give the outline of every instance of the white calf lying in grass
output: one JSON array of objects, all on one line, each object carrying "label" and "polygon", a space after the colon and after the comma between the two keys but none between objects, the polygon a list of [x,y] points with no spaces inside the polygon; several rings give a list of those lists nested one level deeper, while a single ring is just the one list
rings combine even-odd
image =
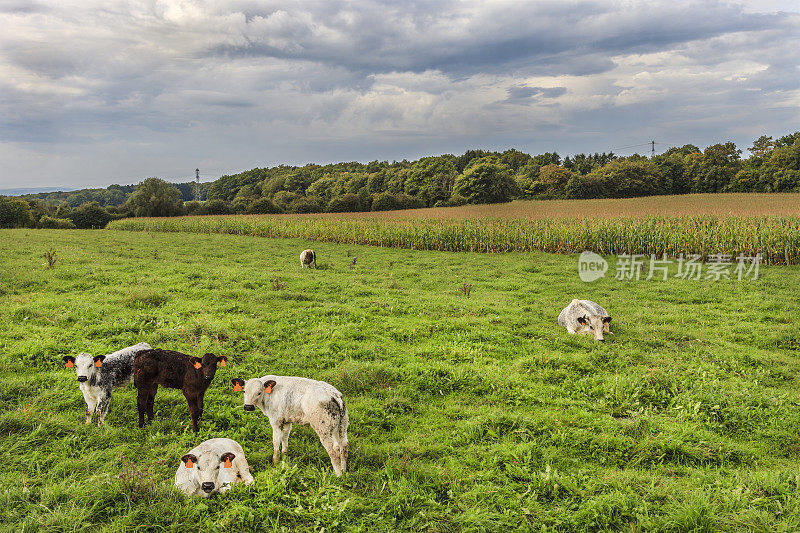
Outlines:
[{"label": "white calf lying in grass", "polygon": [[314,251],[310,249],[308,249],[301,252],[300,256],[301,268],[310,268],[313,266],[314,270],[317,268],[316,261],[316,255]]},{"label": "white calf lying in grass", "polygon": [[238,391],[244,389],[244,410],[253,412],[257,406],[269,419],[273,433],[273,464],[278,462],[280,448],[285,456],[288,451],[288,438],[294,423],[310,425],[317,434],[331,461],[335,474],[340,477],[345,471],[349,450],[347,434],[349,419],[347,410],[341,393],[330,384],[301,377],[267,375],[262,377],[247,380],[233,379],[234,390]]},{"label": "white calf lying in grass", "polygon": [[75,367],[78,381],[86,404],[86,424],[90,424],[94,411],[98,411],[98,426],[102,426],[110,404],[113,389],[125,386],[133,381],[133,367],[134,357],[138,352],[151,349],[149,345],[143,342],[120,350],[107,355],[93,356],[88,353],[81,353],[76,357],[64,356],[63,360],[68,368]]},{"label": "white calf lying in grass", "polygon": [[561,311],[558,318],[558,325],[566,328],[570,334],[574,334],[578,333],[582,334],[593,335],[596,340],[604,341],[604,333],[610,333],[609,323],[611,322],[611,318],[606,310],[596,303],[592,301],[574,299],[568,306]]},{"label": "white calf lying in grass", "polygon": [[242,448],[236,441],[225,438],[213,438],[205,441],[185,454],[182,458],[175,475],[175,485],[188,496],[194,496],[207,497],[216,493],[224,493],[239,482],[248,485],[254,481]]}]

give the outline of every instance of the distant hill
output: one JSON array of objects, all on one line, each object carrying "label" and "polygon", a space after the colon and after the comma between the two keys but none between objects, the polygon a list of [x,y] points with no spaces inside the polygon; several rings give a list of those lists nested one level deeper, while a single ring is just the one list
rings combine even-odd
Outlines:
[{"label": "distant hill", "polygon": [[34,188],[16,188],[0,189],[0,195],[7,196],[16,196],[54,192],[67,192],[76,190],[75,188],[55,187],[36,187]]},{"label": "distant hill", "polygon": [[[30,188],[8,189],[6,193],[0,190],[0,195],[19,196],[26,200],[40,200],[59,205],[63,203],[73,207],[77,207],[86,203],[96,201],[102,206],[118,206],[124,203],[128,197],[135,189],[136,185],[115,185],[104,188],[88,188],[84,189],[54,188]],[[194,199],[194,182],[171,183],[180,191],[183,201],[190,201]],[[200,200],[205,200],[207,192],[212,182],[200,183]]]}]

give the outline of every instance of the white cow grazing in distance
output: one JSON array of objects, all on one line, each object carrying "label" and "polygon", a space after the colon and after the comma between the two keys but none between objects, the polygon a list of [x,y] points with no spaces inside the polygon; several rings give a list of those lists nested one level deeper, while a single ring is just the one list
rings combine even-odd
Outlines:
[{"label": "white cow grazing in distance", "polygon": [[316,255],[314,251],[310,249],[307,249],[300,253],[301,268],[310,268],[313,264],[313,268],[315,269],[317,268],[316,261]]},{"label": "white cow grazing in distance", "polygon": [[609,323],[611,322],[611,318],[606,310],[598,304],[592,301],[574,299],[568,306],[561,311],[558,318],[558,325],[566,328],[570,334],[574,334],[578,333],[582,334],[593,335],[596,340],[604,341],[604,333],[610,333]]},{"label": "white cow grazing in distance", "polygon": [[325,382],[299,377],[267,375],[260,378],[255,378],[244,381],[238,378],[232,380],[235,392],[244,389],[244,410],[253,412],[257,406],[269,419],[273,434],[273,463],[277,463],[281,447],[284,455],[288,453],[288,440],[293,424],[310,425],[317,434],[331,461],[335,474],[339,477],[345,472],[349,450],[347,432],[349,421],[348,412],[341,393],[333,386]]},{"label": "white cow grazing in distance", "polygon": [[102,426],[110,404],[113,389],[126,386],[133,381],[133,366],[135,354],[152,348],[147,344],[143,342],[106,355],[93,356],[88,353],[81,353],[76,357],[64,355],[63,360],[67,368],[75,367],[80,389],[83,395],[86,405],[86,424],[90,424],[94,412],[98,411],[98,426]]},{"label": "white cow grazing in distance", "polygon": [[182,458],[175,475],[175,485],[188,496],[208,497],[213,494],[226,492],[234,485],[244,482],[247,486],[254,481],[242,448],[236,441],[225,438],[213,438],[205,441],[185,454]]}]

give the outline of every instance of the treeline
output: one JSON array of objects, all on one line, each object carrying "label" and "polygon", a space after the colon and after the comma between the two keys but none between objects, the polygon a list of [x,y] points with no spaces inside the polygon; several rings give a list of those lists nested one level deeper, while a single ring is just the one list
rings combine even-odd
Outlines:
[{"label": "treeline", "polygon": [[503,202],[514,199],[615,198],[671,194],[731,192],[779,192],[800,191],[800,131],[776,139],[762,135],[748,150],[751,155],[743,160],[741,150],[732,142],[712,145],[702,150],[691,144],[672,148],[652,158],[639,155],[619,157],[612,153],[580,154],[564,158],[555,152],[532,156],[514,149],[499,152],[471,150],[459,156],[449,154],[410,161],[330,164],[257,168],[199,185],[201,201],[194,201],[194,183],[172,184],[152,177],[135,186],[112,185],[107,188],[28,195],[21,197],[0,197],[0,227],[104,227],[111,219],[147,216],[179,216],[189,214],[255,214],[374,211]]},{"label": "treeline", "polygon": [[672,148],[652,158],[639,155],[619,157],[612,153],[580,154],[562,159],[556,152],[532,156],[513,149],[502,152],[471,150],[460,156],[450,155],[423,158],[417,161],[356,163],[258,168],[237,174],[224,176],[212,183],[208,191],[208,200],[216,203],[213,211],[220,213],[293,213],[375,211],[422,207],[455,206],[470,203],[505,202],[516,198],[535,199],[573,198],[614,198],[671,194],[729,192],[777,192],[800,191],[800,131],[777,139],[763,135],[749,148],[750,156],[744,160],[733,142],[712,145],[703,150],[693,145]]}]

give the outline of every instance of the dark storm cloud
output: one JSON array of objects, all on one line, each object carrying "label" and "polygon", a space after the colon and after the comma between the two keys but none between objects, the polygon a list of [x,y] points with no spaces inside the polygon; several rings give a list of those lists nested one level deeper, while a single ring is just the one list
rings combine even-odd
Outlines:
[{"label": "dark storm cloud", "polygon": [[[420,72],[435,70],[457,77],[489,72],[498,73],[514,70],[532,74],[559,74],[584,75],[602,72],[614,66],[609,56],[625,53],[647,53],[689,42],[737,32],[756,31],[777,27],[788,18],[787,14],[745,15],[737,5],[716,2],[672,4],[661,3],[632,5],[613,9],[607,5],[595,2],[574,3],[564,2],[516,4],[514,9],[479,8],[472,18],[461,18],[455,4],[450,4],[452,9],[431,7],[425,17],[419,14],[420,4],[414,4],[416,16],[392,7],[398,5],[363,2],[351,5],[346,18],[336,18],[335,2],[306,17],[281,16],[283,12],[275,11],[248,15],[247,41],[212,47],[208,52],[229,57],[266,57],[316,62],[344,67],[354,72],[379,73],[398,71]],[[269,34],[259,31],[259,21],[271,21]]]}]

